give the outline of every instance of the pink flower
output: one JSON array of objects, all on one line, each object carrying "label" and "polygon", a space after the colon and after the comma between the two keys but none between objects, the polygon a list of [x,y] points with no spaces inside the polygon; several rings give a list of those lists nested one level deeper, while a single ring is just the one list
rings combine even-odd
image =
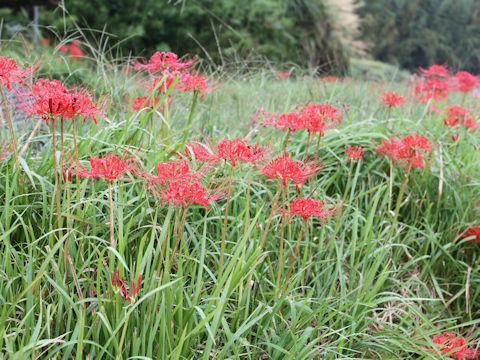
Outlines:
[{"label": "pink flower", "polygon": [[364,149],[358,146],[357,146],[353,149],[351,145],[348,145],[348,148],[343,152],[346,152],[349,156],[347,160],[347,162],[348,164],[351,160],[356,159],[363,160],[362,156],[364,152]]},{"label": "pink flower", "polygon": [[185,146],[185,155],[186,157],[191,159],[192,158],[197,161],[209,161],[215,159],[216,157],[207,145],[199,143],[200,142],[190,142],[192,143],[187,143]]},{"label": "pink flower", "polygon": [[435,78],[436,79],[430,79],[425,82],[421,82],[416,85],[414,91],[417,96],[417,100],[421,102],[426,102],[431,99],[435,100],[439,100],[443,99],[447,97],[450,89],[450,86],[448,80],[443,80]]}]

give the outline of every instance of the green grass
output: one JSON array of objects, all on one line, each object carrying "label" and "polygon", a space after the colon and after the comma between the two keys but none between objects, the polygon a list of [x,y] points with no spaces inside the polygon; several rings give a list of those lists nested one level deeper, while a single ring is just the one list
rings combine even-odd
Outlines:
[{"label": "green grass", "polygon": [[[110,248],[108,191],[106,182],[88,179],[74,180],[62,195],[63,230],[56,229],[55,200],[51,133],[45,125],[38,131],[21,159],[21,172],[28,191],[20,195],[13,157],[0,164],[0,303],[1,307],[0,338],[2,358],[17,359],[432,359],[432,337],[447,330],[473,339],[478,336],[480,283],[478,248],[457,236],[478,219],[479,169],[478,133],[463,133],[455,151],[441,116],[427,112],[424,104],[409,102],[388,121],[394,130],[387,130],[387,110],[377,100],[382,88],[408,93],[404,83],[351,81],[318,84],[313,78],[278,81],[271,70],[214,74],[224,82],[220,88],[198,101],[188,139],[243,137],[253,129],[248,120],[259,106],[271,111],[287,111],[302,103],[333,103],[345,112],[341,125],[326,132],[317,155],[324,167],[305,187],[315,186],[315,197],[332,205],[341,203],[350,169],[343,151],[349,144],[365,147],[364,161],[355,163],[343,213],[322,226],[318,220],[309,220],[286,293],[280,296],[275,284],[278,264],[282,214],[275,213],[263,250],[258,248],[277,188],[253,171],[250,204],[247,209],[248,167],[236,166],[229,214],[224,269],[218,272],[225,200],[216,201],[207,212],[202,206],[189,206],[176,263],[166,262],[175,242],[175,223],[180,215],[179,208],[163,206],[147,192],[142,182],[132,176],[113,182],[116,251]],[[123,73],[120,66],[108,66],[105,59],[82,60],[67,64],[46,50],[41,70],[75,85],[75,75],[100,94],[108,91],[112,105],[106,117],[97,124],[77,122],[80,158],[126,151],[140,159],[146,171],[154,172],[157,162],[174,159],[172,153],[183,148],[182,138],[192,99],[190,94],[176,94],[169,109],[170,138],[165,142],[160,127],[162,112],[134,113],[125,98],[141,93],[141,74]],[[412,170],[398,222],[390,238],[393,212],[388,212],[389,197],[394,205],[402,179],[403,169],[395,166],[391,195],[389,161],[375,153],[376,144],[391,135],[424,134],[437,145],[425,170]],[[127,281],[143,274],[142,287],[135,303],[130,305],[110,286],[109,254]],[[275,154],[279,154],[286,134],[274,128],[258,128],[248,139],[271,145]],[[294,218],[285,224],[284,261],[293,249],[303,220]],[[290,136],[288,151],[294,159],[303,159],[308,135],[297,131]],[[20,122],[16,129],[20,149],[29,134]],[[66,148],[73,153],[72,127],[67,121]],[[230,171],[227,165],[216,174],[226,180]],[[467,104],[478,111],[478,100],[467,98]],[[460,95],[451,95],[448,104],[460,103]],[[295,186],[289,186],[288,199],[296,197]],[[162,240],[166,239],[166,254],[161,253]],[[290,263],[285,262],[283,273],[284,280]],[[245,224],[245,212],[249,210],[249,222]]]}]

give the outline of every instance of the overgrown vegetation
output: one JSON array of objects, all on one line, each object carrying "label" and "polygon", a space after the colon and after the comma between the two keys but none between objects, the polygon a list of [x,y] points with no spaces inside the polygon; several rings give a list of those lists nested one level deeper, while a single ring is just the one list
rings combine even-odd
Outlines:
[{"label": "overgrown vegetation", "polygon": [[[304,78],[279,80],[275,71],[214,73],[222,87],[202,95],[171,90],[187,81],[173,75],[168,92],[166,76],[149,91],[144,84],[153,81],[150,73],[126,67],[126,63],[111,63],[97,52],[94,58],[69,59],[47,47],[43,53],[18,52],[11,43],[7,54],[28,65],[43,56],[39,78],[53,74],[74,89],[79,78],[103,100],[107,92],[109,109],[95,125],[91,119],[73,121],[51,113],[65,110],[46,101],[45,122],[38,114],[26,121],[41,125],[30,139],[23,120],[15,128],[19,151],[20,170],[8,148],[0,170],[0,278],[1,317],[0,340],[3,356],[10,358],[221,359],[414,359],[449,358],[434,336],[446,331],[464,336],[474,355],[478,344],[480,261],[477,243],[464,230],[478,223],[479,166],[478,134],[464,126],[444,127],[447,105],[468,107],[477,122],[478,103],[471,93],[449,92],[447,98],[436,97],[425,104],[415,101],[407,83],[385,81],[381,83],[331,78],[320,81],[306,73]],[[144,174],[155,176],[158,163],[186,159],[193,170],[203,169],[202,183],[229,193],[205,207],[200,205],[180,206],[158,200]],[[304,130],[291,132],[250,123],[250,117],[260,106],[270,113],[299,112],[307,104],[330,104],[341,112],[341,123],[334,122],[318,140]],[[184,145],[195,139],[205,144],[218,155],[215,146],[223,139],[239,138],[272,150],[256,167],[240,161],[234,166],[228,156],[205,167],[196,152],[191,160]],[[435,146],[426,154],[424,168],[389,161],[377,152],[378,145],[392,136],[404,137],[410,134],[422,134]],[[293,159],[322,166],[300,189],[261,177],[259,169],[286,150]],[[89,159],[112,154],[131,159],[135,169],[116,180],[91,179]],[[303,195],[321,201],[332,214],[324,219],[285,215],[291,201]],[[387,107],[378,99],[382,92],[395,90],[409,99],[403,107]],[[347,161],[347,145],[364,147],[363,160]],[[153,102],[136,112],[132,100],[145,94]],[[25,115],[8,102],[17,118]],[[73,168],[75,173],[70,182],[68,170]],[[11,138],[5,124],[4,138]],[[22,92],[11,97],[21,101]],[[126,297],[120,278],[125,279]],[[56,176],[54,160],[60,166]],[[435,103],[440,112],[430,110]]]}]

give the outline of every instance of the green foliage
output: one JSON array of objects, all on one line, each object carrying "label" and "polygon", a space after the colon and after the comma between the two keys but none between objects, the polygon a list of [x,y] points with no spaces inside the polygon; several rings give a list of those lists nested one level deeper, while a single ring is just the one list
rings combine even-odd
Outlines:
[{"label": "green foliage", "polygon": [[358,10],[363,18],[362,29],[363,39],[370,44],[373,57],[379,60],[398,64],[403,67],[413,70],[420,66],[425,67],[435,63],[447,63],[449,66],[474,72],[480,72],[480,8],[478,0],[368,0],[360,2],[364,5]]},{"label": "green foliage", "polygon": [[[65,20],[68,29],[75,21],[82,27],[104,30],[120,42],[121,53],[148,56],[155,51],[172,51],[182,54],[201,54],[215,64],[223,65],[227,62],[261,56],[277,62],[291,62],[302,66],[319,67],[325,72],[334,69],[345,70],[347,62],[346,50],[342,44],[329,10],[322,0],[266,0],[238,1],[196,0],[180,2],[146,0],[95,0],[89,1],[65,0],[66,18],[60,8],[55,11],[43,10],[41,14],[41,25],[62,29]],[[98,39],[103,35],[89,31],[88,36]]]},{"label": "green foliage", "polygon": [[[277,185],[260,179],[256,171],[252,177],[250,203],[247,207],[248,169],[242,164],[235,167],[223,273],[218,268],[225,199],[214,203],[209,210],[193,205],[188,210],[175,263],[168,262],[179,226],[180,209],[161,205],[134,175],[113,182],[115,237],[119,245],[115,252],[109,248],[109,206],[107,185],[103,180],[82,179],[64,184],[62,197],[63,237],[54,225],[56,217],[51,133],[44,124],[33,136],[20,161],[27,191],[19,193],[14,159],[0,161],[0,346],[3,356],[13,359],[279,359],[432,359],[432,336],[447,331],[478,339],[480,319],[480,244],[469,243],[457,236],[471,224],[478,224],[479,193],[478,134],[462,130],[458,144],[453,142],[440,114],[427,111],[426,105],[412,102],[392,113],[378,102],[378,84],[352,80],[320,84],[314,79],[280,81],[269,71],[238,76],[216,73],[225,80],[220,89],[200,99],[193,115],[193,137],[207,136],[213,140],[250,135],[249,141],[272,145],[274,154],[280,154],[286,134],[274,128],[252,130],[248,117],[260,106],[272,111],[286,111],[300,104],[329,102],[345,111],[341,125],[325,132],[317,152],[308,152],[324,164],[320,172],[304,189],[304,195],[315,189],[313,196],[333,206],[346,194],[344,210],[321,226],[319,220],[310,219],[285,295],[279,296],[274,280],[279,264],[281,216],[276,212],[261,253],[258,245],[270,212]],[[145,171],[154,173],[157,162],[170,160],[184,145],[181,140],[192,100],[191,94],[176,93],[169,106],[170,140],[165,139],[161,130],[166,111],[132,112],[124,96],[144,92],[141,74],[122,72],[122,66],[81,59],[67,67],[100,92],[108,92],[113,104],[105,117],[97,123],[76,121],[80,160],[88,167],[88,158],[114,151],[139,157]],[[387,206],[395,201],[402,179],[403,168],[395,166],[390,173],[389,161],[375,153],[375,144],[392,135],[403,135],[421,133],[437,143],[425,169],[412,170],[394,235],[390,237],[393,217]],[[113,254],[121,276],[128,280],[144,274],[137,301],[129,305],[110,284],[109,253]],[[288,261],[302,226],[302,219],[292,218],[284,224],[284,276],[288,269]],[[298,130],[289,135],[288,151],[296,160],[305,158],[309,135]],[[68,60],[48,50],[43,54],[45,71],[63,78],[57,67]],[[348,144],[365,147],[364,160],[347,164],[344,150]],[[73,150],[73,123],[65,122],[65,151]],[[408,90],[402,84],[385,81],[380,87],[406,94]],[[21,123],[16,130],[21,149],[29,135]],[[478,111],[478,102],[467,96],[464,105]],[[218,169],[217,178],[227,178],[229,166]],[[299,195],[291,185],[285,195],[289,199]],[[459,103],[463,97],[453,93],[448,101]],[[72,85],[76,80],[68,75],[64,79]],[[352,183],[346,192],[348,174]]]}]

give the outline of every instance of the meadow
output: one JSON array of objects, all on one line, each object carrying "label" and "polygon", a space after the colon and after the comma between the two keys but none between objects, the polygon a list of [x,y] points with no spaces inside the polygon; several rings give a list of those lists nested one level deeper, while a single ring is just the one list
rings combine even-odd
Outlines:
[{"label": "meadow", "polygon": [[480,359],[479,298],[480,294],[479,147],[478,138],[479,78],[438,66],[419,72],[415,77],[379,79],[320,77],[296,69],[292,74],[279,72],[266,64],[255,69],[235,68],[203,76],[197,60],[160,52],[147,60],[109,62],[101,52],[75,53],[75,49],[46,46],[41,51],[11,46],[1,53],[0,80],[2,91],[2,148],[0,168],[0,239],[1,359]]}]

